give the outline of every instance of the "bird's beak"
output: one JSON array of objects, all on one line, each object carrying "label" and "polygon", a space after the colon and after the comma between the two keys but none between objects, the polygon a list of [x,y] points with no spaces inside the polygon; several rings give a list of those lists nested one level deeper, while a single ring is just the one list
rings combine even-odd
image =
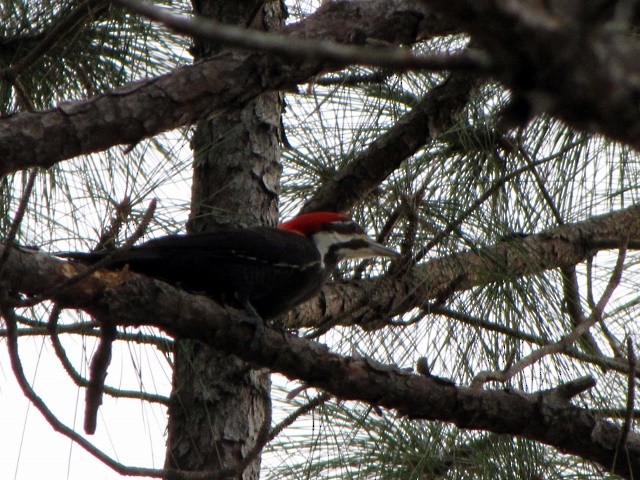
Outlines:
[{"label": "bird's beak", "polygon": [[386,247],[376,242],[371,239],[367,239],[367,243],[369,252],[370,252],[370,256],[398,257],[400,256],[400,253],[392,249]]}]

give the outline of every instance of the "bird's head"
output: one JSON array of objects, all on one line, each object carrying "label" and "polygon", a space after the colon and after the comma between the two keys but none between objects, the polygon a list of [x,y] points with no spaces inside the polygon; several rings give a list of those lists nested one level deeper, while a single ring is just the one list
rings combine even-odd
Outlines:
[{"label": "bird's head", "polygon": [[400,256],[397,252],[378,243],[368,236],[361,226],[344,214],[333,212],[316,212],[300,215],[280,224],[278,228],[305,236],[314,243],[320,254],[324,266],[337,263],[342,260],[383,256],[390,257]]}]

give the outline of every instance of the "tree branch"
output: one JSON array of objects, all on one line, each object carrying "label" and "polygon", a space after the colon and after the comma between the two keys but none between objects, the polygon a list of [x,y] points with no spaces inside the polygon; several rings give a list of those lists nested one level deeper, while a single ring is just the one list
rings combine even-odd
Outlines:
[{"label": "tree branch", "polygon": [[[172,340],[162,336],[157,336],[149,334],[144,334],[140,332],[134,333],[130,333],[119,331],[117,333],[117,340],[153,346],[165,355],[173,351],[173,344]],[[57,325],[56,330],[56,334],[76,334],[84,336],[99,337],[99,322],[83,321],[78,323]],[[29,324],[30,328],[17,328],[17,336],[41,336],[50,333],[47,324],[16,315],[17,321],[22,324]],[[8,336],[6,328],[0,328],[0,338]]]},{"label": "tree branch", "polygon": [[[139,400],[154,403],[158,403],[169,406],[169,398],[165,396],[142,391],[124,390],[106,385],[103,388],[104,393],[115,398],[123,398]],[[56,331],[50,332],[50,334],[55,353],[68,376],[80,387],[88,387],[89,381],[80,375],[69,360],[63,348]],[[20,336],[20,330],[17,330],[17,335]],[[97,332],[92,336],[98,336]],[[133,338],[127,341],[135,341]],[[87,333],[82,334],[87,336]]]},{"label": "tree branch", "polygon": [[60,421],[41,398],[34,392],[26,377],[20,359],[18,347],[18,338],[16,332],[16,321],[14,313],[6,304],[6,291],[1,291],[0,305],[7,329],[7,344],[11,366],[17,381],[25,396],[40,412],[53,429],[71,439],[89,453],[117,472],[124,475],[131,475],[161,477],[162,470],[125,466],[107,455],[72,429]]},{"label": "tree branch", "polygon": [[460,111],[466,106],[473,89],[478,87],[479,81],[469,74],[458,72],[452,74],[445,82],[429,91],[415,107],[405,114],[387,131],[374,141],[366,148],[356,154],[354,159],[332,178],[323,184],[305,204],[301,213],[324,210],[346,211],[375,188],[405,160],[428,142],[434,139],[439,133],[452,125]]},{"label": "tree branch", "polygon": [[[498,322],[494,322],[453,310],[433,303],[423,306],[424,313],[439,315],[452,319],[458,322],[485,330],[499,333],[509,338],[515,338],[542,347],[549,345],[551,342],[539,336],[516,329],[510,327]],[[604,370],[613,370],[630,376],[630,371],[628,362],[624,362],[620,359],[589,353],[585,353],[572,347],[568,347],[561,352],[563,354],[574,359],[600,367]],[[389,324],[396,326],[404,326],[414,322],[402,322],[396,321]]]},{"label": "tree branch", "polygon": [[[287,59],[261,53],[249,53],[229,50],[192,65],[180,67],[165,75],[132,83],[87,100],[60,104],[56,109],[35,113],[20,113],[0,119],[0,174],[10,173],[30,166],[49,166],[72,157],[104,150],[120,144],[131,144],[165,131],[193,123],[231,105],[241,105],[265,91],[292,89],[323,71],[339,70],[342,65],[315,60],[306,61],[297,57]],[[293,37],[361,45],[369,40],[387,42],[391,44],[411,44],[437,31],[438,20],[409,0],[395,0],[393,10],[385,0],[334,2],[297,24],[287,26],[282,32]],[[450,28],[446,26],[441,30],[445,32]]]},{"label": "tree branch", "polygon": [[615,289],[619,285],[624,265],[624,261],[626,254],[626,245],[620,251],[616,265],[606,288],[600,300],[588,318],[583,318],[570,333],[564,336],[557,341],[546,345],[532,352],[517,362],[502,371],[487,371],[481,372],[475,376],[471,384],[471,388],[479,388],[485,383],[491,381],[505,382],[509,380],[518,373],[531,366],[546,356],[556,353],[561,353],[576,342],[579,339],[593,326],[601,320],[604,309]]},{"label": "tree branch", "polygon": [[608,9],[602,9],[603,2],[527,1],[496,2],[492,0],[467,0],[452,2],[448,0],[423,0],[423,4],[454,22],[471,35],[475,45],[489,53],[495,63],[494,76],[513,91],[512,107],[506,112],[512,125],[522,124],[542,112],[548,112],[577,129],[589,132],[596,131],[640,149],[640,111],[637,107],[637,99],[640,95],[640,43],[629,28],[631,18],[622,21]]},{"label": "tree branch", "polygon": [[[103,258],[89,266],[80,273],[66,279],[59,284],[53,287],[51,291],[46,291],[34,296],[20,303],[22,307],[34,305],[41,302],[44,298],[55,298],[59,292],[61,292],[89,277],[99,270],[107,267],[118,259],[119,255],[131,248],[135,242],[143,236],[147,228],[153,217],[157,204],[157,198],[150,201],[149,205],[136,229],[131,236],[127,238],[119,249],[113,251]],[[64,256],[62,253],[58,255]]]},{"label": "tree branch", "polygon": [[[401,314],[420,306],[430,299],[435,299],[446,292],[466,290],[498,281],[512,281],[520,277],[580,263],[599,250],[624,247],[626,240],[630,249],[640,249],[640,204],[575,223],[565,225],[540,233],[434,259],[410,269],[400,277],[387,276],[326,285],[319,296],[300,306],[286,316],[286,325],[291,328],[306,328],[321,324],[323,318],[344,315],[340,325],[360,324],[366,326],[368,322]],[[71,262],[63,262],[42,253],[11,248],[5,271],[0,276],[9,288],[33,296],[49,291],[56,293],[52,298],[64,307],[81,308],[92,304],[103,291],[139,276],[126,270],[120,271],[100,270],[63,290],[52,288],[85,271],[89,267]],[[376,303],[381,309],[373,313],[369,307],[374,289]]]},{"label": "tree branch", "polygon": [[[580,294],[577,276],[575,266],[568,266],[561,269],[563,285],[564,299],[567,311],[573,325],[575,327],[587,321],[581,305]],[[587,329],[579,340],[579,342],[586,353],[590,353],[599,356],[603,355],[601,350],[595,339]]]},{"label": "tree branch", "polygon": [[[378,278],[330,284],[324,287],[320,295],[289,313],[286,319],[286,325],[291,328],[311,328],[322,323],[322,319],[340,316],[340,325],[358,324],[366,328],[387,325],[380,317],[388,318],[404,313],[452,291],[464,291],[498,281],[512,281],[525,275],[538,274],[544,271],[574,265],[584,261],[597,250],[612,248],[621,249],[629,237],[629,249],[640,249],[640,204],[604,215],[592,217],[584,221],[560,226],[542,233],[497,243],[493,246],[483,247],[433,259],[412,268],[398,277],[392,275]],[[370,306],[373,299],[378,308],[373,311]]]},{"label": "tree branch", "polygon": [[19,229],[28,205],[30,196],[32,192],[37,174],[37,170],[33,169],[29,174],[28,179],[26,184],[16,212],[8,232],[0,256],[0,273],[2,272],[5,263],[10,251],[11,245],[14,241]]},{"label": "tree branch", "polygon": [[[406,48],[400,48],[390,45],[385,48],[360,46],[350,46],[331,41],[320,41],[303,38],[297,38],[272,32],[268,33],[220,23],[212,19],[198,16],[190,17],[173,14],[150,3],[134,0],[114,0],[114,2],[145,17],[159,22],[178,33],[212,41],[231,47],[258,51],[279,55],[291,59],[301,59],[345,66],[352,64],[367,66],[388,68],[398,71],[414,69],[441,70],[471,70],[484,71],[489,67],[486,56],[469,51],[448,55],[419,55]],[[322,12],[322,6],[317,13]]]},{"label": "tree branch", "polygon": [[[325,346],[269,328],[265,330],[263,348],[250,348],[255,327],[244,320],[243,312],[223,308],[206,297],[189,294],[163,282],[127,272],[100,272],[60,294],[60,304],[81,308],[97,318],[107,318],[121,326],[152,325],[175,337],[197,339],[215,348],[235,355],[254,364],[322,389],[341,399],[361,400],[375,406],[393,409],[402,415],[450,422],[462,428],[481,429],[520,436],[551,445],[561,450],[601,464],[608,469],[612,467],[621,427],[597,419],[586,410],[570,406],[567,401],[558,402],[558,393],[540,392],[533,396],[513,392],[482,390],[459,387],[364,358],[345,357],[330,352]],[[635,241],[640,234],[640,205],[578,224],[564,226],[547,233],[526,238],[517,249],[529,253],[544,253],[544,242],[551,242],[555,264],[582,258],[590,244],[616,244],[620,228]],[[2,279],[7,286],[29,293],[55,282],[66,272],[80,268],[41,254],[11,250]],[[629,454],[627,462],[617,462],[612,471],[625,476],[640,475],[640,438],[631,433],[624,444]],[[543,269],[552,259],[547,257],[532,265],[522,265],[520,271],[507,273],[512,276]],[[600,313],[611,289],[609,287],[594,310]],[[514,268],[523,262],[521,258],[506,258],[506,264]],[[461,286],[470,288],[469,278]]]},{"label": "tree branch", "polygon": [[[205,297],[192,295],[159,281],[132,275],[128,280],[105,291],[85,308],[99,319],[107,317],[127,326],[153,325],[176,337],[197,339],[215,348],[235,355],[254,364],[305,382],[311,386],[323,389],[341,399],[360,400],[379,407],[390,408],[405,416],[450,422],[462,428],[490,430],[497,433],[517,435],[554,446],[566,453],[574,454],[601,464],[608,469],[612,466],[620,428],[611,423],[598,420],[586,410],[569,405],[567,401],[558,402],[559,394],[554,391],[528,395],[512,392],[471,389],[442,383],[428,377],[411,374],[392,365],[384,365],[365,358],[344,357],[330,352],[325,346],[266,327],[264,346],[257,351],[250,347],[254,327],[243,320],[242,312],[225,309]],[[616,465],[613,471],[624,476],[640,475],[640,439],[630,433],[626,443],[630,460]]]}]

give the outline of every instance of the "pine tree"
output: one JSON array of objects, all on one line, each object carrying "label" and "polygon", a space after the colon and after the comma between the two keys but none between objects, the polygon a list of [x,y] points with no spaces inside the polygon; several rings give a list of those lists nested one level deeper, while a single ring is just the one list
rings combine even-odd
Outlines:
[{"label": "pine tree", "polygon": [[[636,248],[640,243],[637,154],[639,44],[633,34],[640,13],[633,2],[569,1],[530,2],[367,0],[308,3],[205,1],[151,6],[130,0],[39,3],[5,0],[0,6],[0,170],[3,175],[0,227],[5,246],[0,257],[4,384],[13,405],[12,375],[61,440],[65,435],[120,475],[172,478],[223,478],[566,478],[635,477],[640,471],[640,452],[635,427]],[[251,333],[238,312],[155,279],[103,270],[87,274],[50,254],[66,250],[113,249],[165,233],[206,231],[231,225],[275,224],[281,217],[318,210],[347,211],[373,235],[402,252],[401,260],[350,263],[339,268],[320,295],[266,328],[264,345],[257,353],[250,348]],[[24,459],[43,447],[27,437],[22,450],[3,462],[3,476],[33,477]],[[75,454],[49,477],[74,476],[82,457]],[[81,435],[83,415],[97,436]],[[130,405],[143,415],[123,422]],[[191,21],[191,11],[209,20]]]}]

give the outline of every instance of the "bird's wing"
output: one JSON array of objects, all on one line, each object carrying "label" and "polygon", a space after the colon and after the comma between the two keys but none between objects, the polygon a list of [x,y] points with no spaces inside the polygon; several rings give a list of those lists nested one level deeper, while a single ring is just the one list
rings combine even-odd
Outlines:
[{"label": "bird's wing", "polygon": [[[124,251],[119,251],[110,267],[115,268],[130,264],[135,271],[134,265],[152,264],[159,262],[173,262],[182,261],[188,263],[208,262],[213,263],[234,263],[238,264],[261,263],[275,265],[287,262],[294,264],[306,263],[311,259],[319,261],[319,255],[313,243],[304,236],[270,227],[253,227],[249,228],[219,231],[185,235],[170,235],[153,239]],[[111,252],[63,252],[55,255],[89,263],[95,263]]]}]

